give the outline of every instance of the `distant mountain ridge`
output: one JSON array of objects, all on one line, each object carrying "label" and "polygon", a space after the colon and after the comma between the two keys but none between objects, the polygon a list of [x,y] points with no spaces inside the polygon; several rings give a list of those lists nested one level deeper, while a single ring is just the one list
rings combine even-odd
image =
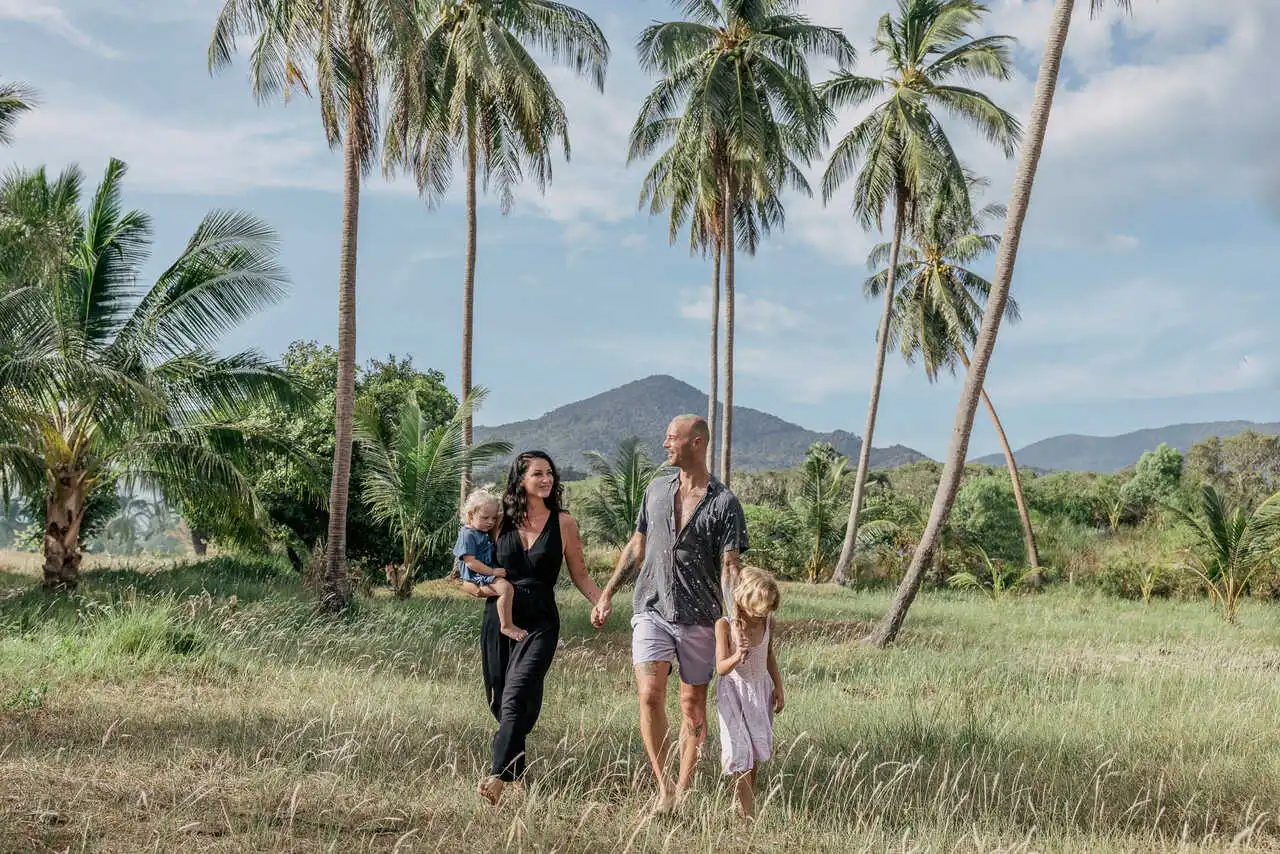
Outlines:
[{"label": "distant mountain ridge", "polygon": [[[476,426],[475,440],[503,439],[512,443],[516,450],[535,448],[546,450],[561,468],[586,470],[583,452],[595,450],[610,455],[620,440],[637,435],[654,458],[662,457],[661,442],[672,416],[684,413],[706,413],[707,394],[690,385],[668,375],[654,375],[558,408],[536,419],[489,427]],[[802,461],[806,450],[813,442],[829,442],[841,453],[855,459],[861,448],[860,438],[845,431],[818,433],[756,409],[734,406],[733,464],[735,470],[763,470],[795,467]],[[888,468],[926,458],[924,454],[900,445],[872,449],[871,462],[872,468]]]},{"label": "distant mountain ridge", "polygon": [[[1065,470],[1110,473],[1118,471],[1136,463],[1143,453],[1164,443],[1184,453],[1197,443],[1215,436],[1224,438],[1237,435],[1248,430],[1268,435],[1280,435],[1280,423],[1258,423],[1247,421],[1222,421],[1171,425],[1166,427],[1146,429],[1111,437],[1101,437],[1078,435],[1063,435],[1042,440],[1015,451],[1015,456],[1020,467],[1058,471]],[[1004,455],[994,454],[978,458],[972,462],[1004,466]]]}]

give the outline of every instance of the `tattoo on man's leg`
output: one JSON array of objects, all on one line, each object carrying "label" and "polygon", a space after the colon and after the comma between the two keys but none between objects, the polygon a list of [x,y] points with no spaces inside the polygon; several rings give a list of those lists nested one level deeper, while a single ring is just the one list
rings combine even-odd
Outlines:
[{"label": "tattoo on man's leg", "polygon": [[666,662],[652,661],[636,663],[635,667],[638,674],[645,676],[662,676],[661,668]]}]

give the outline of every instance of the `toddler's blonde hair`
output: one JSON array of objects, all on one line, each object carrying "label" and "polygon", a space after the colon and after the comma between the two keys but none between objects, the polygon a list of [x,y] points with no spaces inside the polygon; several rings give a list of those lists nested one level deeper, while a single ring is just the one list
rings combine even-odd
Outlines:
[{"label": "toddler's blonde hair", "polygon": [[486,488],[478,488],[469,493],[461,508],[460,519],[465,524],[469,524],[479,510],[492,505],[501,506],[501,501],[495,493]]},{"label": "toddler's blonde hair", "polygon": [[747,567],[742,570],[733,591],[733,599],[738,610],[756,618],[762,618],[776,611],[780,605],[780,592],[774,576],[767,571],[753,567]]}]

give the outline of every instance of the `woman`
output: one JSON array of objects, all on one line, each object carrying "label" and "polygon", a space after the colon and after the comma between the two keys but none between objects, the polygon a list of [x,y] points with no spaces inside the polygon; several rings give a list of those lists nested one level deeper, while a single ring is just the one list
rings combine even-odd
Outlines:
[{"label": "woman", "polygon": [[573,517],[561,510],[562,487],[552,459],[541,450],[521,453],[512,464],[503,501],[503,516],[495,550],[495,564],[504,568],[515,591],[513,618],[529,634],[519,642],[502,634],[494,598],[486,599],[481,635],[483,675],[490,708],[499,725],[493,740],[491,774],[480,781],[477,793],[491,804],[498,804],[506,784],[522,778],[525,767],[525,742],[539,715],[543,694],[543,685],[557,646],[560,625],[554,590],[562,562],[567,563],[574,585],[595,606],[601,592],[586,570],[578,527]]}]

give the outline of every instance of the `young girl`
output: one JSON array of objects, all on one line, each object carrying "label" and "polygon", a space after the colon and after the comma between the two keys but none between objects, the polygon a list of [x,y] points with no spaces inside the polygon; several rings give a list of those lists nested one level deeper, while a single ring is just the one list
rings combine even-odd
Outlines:
[{"label": "young girl", "polygon": [[757,568],[744,568],[732,593],[736,619],[722,618],[715,625],[717,668],[720,678],[717,684],[717,702],[724,774],[736,775],[735,790],[739,814],[745,818],[753,818],[755,781],[758,765],[771,757],[773,745],[773,716],[782,711],[785,703],[781,676],[776,661],[772,635],[773,615],[780,603],[779,589],[772,575]]},{"label": "young girl", "polygon": [[469,494],[463,506],[461,515],[463,523],[452,553],[458,560],[457,569],[465,590],[472,595],[480,597],[496,597],[501,633],[519,642],[527,636],[526,631],[514,625],[512,616],[514,587],[505,577],[505,569],[491,565],[494,561],[494,541],[492,533],[501,516],[501,502],[493,493],[480,489]]}]

